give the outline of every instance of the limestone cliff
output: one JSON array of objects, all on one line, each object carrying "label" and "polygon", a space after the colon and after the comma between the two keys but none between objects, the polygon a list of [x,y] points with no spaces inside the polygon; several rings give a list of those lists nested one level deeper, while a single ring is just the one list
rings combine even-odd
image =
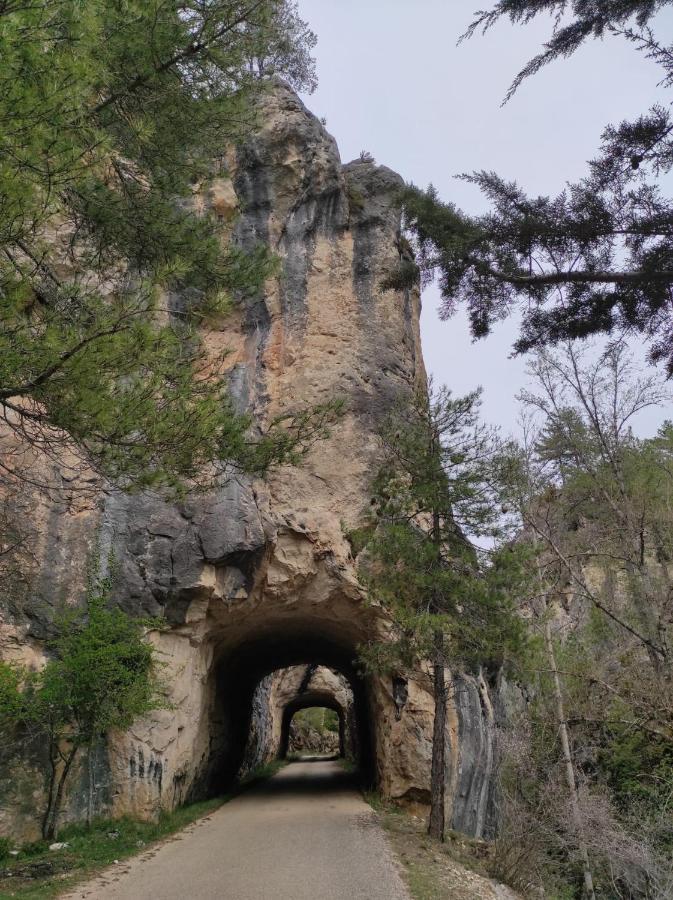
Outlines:
[{"label": "limestone cliff", "polygon": [[[378,284],[400,259],[400,213],[394,196],[401,177],[365,159],[342,165],[335,141],[288,87],[278,81],[263,102],[259,130],[234,152],[226,150],[227,171],[202,190],[196,200],[221,216],[223,237],[247,247],[265,241],[281,260],[280,271],[255,301],[240,307],[203,338],[215,361],[227,349],[222,371],[240,408],[249,410],[260,427],[278,415],[340,396],[346,401],[346,414],[299,468],[276,469],[264,482],[235,476],[207,496],[196,494],[175,505],[153,495],[127,496],[119,492],[100,492],[94,504],[58,504],[35,499],[33,553],[36,562],[27,591],[1,609],[0,651],[39,665],[54,606],[81,598],[87,561],[93,553],[105,560],[112,549],[116,560],[115,601],[129,612],[162,617],[168,627],[151,635],[161,652],[172,707],[136,724],[127,735],[111,735],[72,789],[66,816],[79,817],[85,796],[93,796],[98,813],[147,815],[223,788],[248,760],[261,758],[279,737],[270,735],[269,702],[278,711],[298,695],[288,689],[282,704],[272,671],[311,664],[338,671],[351,689],[351,724],[362,765],[388,796],[424,802],[428,795],[432,699],[422,673],[408,684],[360,677],[355,664],[358,644],[382,629],[380,611],[365,603],[345,530],[363,523],[369,504],[369,485],[377,460],[376,426],[397,395],[425,381],[419,334],[420,290],[382,292]],[[450,823],[479,836],[489,827],[494,707],[485,679],[457,675],[448,728],[451,764],[447,774]],[[39,777],[16,779],[24,769],[17,760],[3,764],[0,830],[34,831],[42,789]]]}]

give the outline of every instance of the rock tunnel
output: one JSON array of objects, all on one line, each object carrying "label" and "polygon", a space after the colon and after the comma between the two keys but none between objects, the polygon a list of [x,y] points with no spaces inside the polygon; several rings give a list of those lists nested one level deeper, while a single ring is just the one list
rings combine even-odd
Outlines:
[{"label": "rock tunnel", "polygon": [[284,758],[287,752],[290,722],[297,711],[316,706],[322,706],[335,711],[339,717],[341,752],[353,760],[366,784],[375,781],[374,749],[376,744],[368,683],[356,667],[357,648],[324,632],[289,625],[284,631],[256,635],[223,653],[214,670],[214,691],[211,719],[211,750],[204,789],[209,795],[226,791],[237,778],[272,758]]},{"label": "rock tunnel", "polygon": [[[404,801],[424,801],[428,795],[433,703],[426,672],[420,669],[409,682],[359,674],[356,663],[358,645],[387,633],[380,611],[367,602],[358,577],[357,554],[349,537],[368,522],[372,478],[379,465],[378,427],[382,416],[401,395],[426,384],[419,327],[419,285],[392,293],[378,287],[401,262],[399,175],[364,158],[343,166],[334,139],[285,84],[275,82],[262,104],[259,129],[234,155],[197,201],[204,209],[214,211],[242,248],[266,241],[282,262],[278,276],[265,284],[263,295],[239,306],[203,340],[215,371],[226,377],[237,409],[248,412],[262,429],[278,418],[344,397],[344,414],[296,467],[278,467],[261,480],[237,474],[207,493],[197,491],[175,503],[152,492],[129,494],[105,489],[87,509],[51,507],[35,496],[35,589],[20,610],[0,610],[0,640],[10,658],[36,667],[43,663],[54,598],[84,596],[90,559],[115,557],[114,603],[133,616],[162,620],[165,626],[151,637],[159,650],[168,703],[124,732],[110,734],[95,763],[93,792],[84,771],[75,779],[64,820],[80,821],[92,794],[96,815],[152,817],[181,804],[226,790],[242,772],[283,752],[283,719],[314,690],[322,694],[321,703],[350,707],[344,719],[344,750],[350,749],[366,781],[375,782],[383,795]],[[446,724],[452,762],[447,772],[447,813],[454,827],[480,837],[490,808],[494,709],[484,680],[463,675]],[[11,778],[0,816],[32,840],[38,823]],[[300,692],[292,679],[311,665],[341,676],[352,696],[350,705],[313,683]],[[39,798],[43,779],[37,770],[31,796]],[[286,696],[279,690],[287,676],[291,683]]]}]

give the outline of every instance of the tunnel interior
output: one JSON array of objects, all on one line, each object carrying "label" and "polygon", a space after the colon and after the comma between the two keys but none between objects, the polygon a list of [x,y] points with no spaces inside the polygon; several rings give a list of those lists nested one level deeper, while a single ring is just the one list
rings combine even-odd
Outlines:
[{"label": "tunnel interior", "polygon": [[255,753],[264,737],[260,731],[259,687],[274,672],[296,666],[325,667],[344,676],[352,693],[352,704],[348,713],[331,693],[304,690],[285,707],[282,713],[281,736],[277,756],[284,757],[287,752],[289,726],[293,716],[298,710],[314,706],[324,706],[335,711],[340,718],[340,744],[344,753],[352,758],[364,783],[373,785],[375,778],[375,739],[370,712],[369,685],[356,666],[357,649],[351,641],[339,638],[320,629],[287,625],[244,637],[235,646],[229,641],[220,650],[213,671],[213,686],[211,706],[211,742],[209,759],[199,794],[214,795],[224,793],[236,782],[242,771],[253,766]]}]

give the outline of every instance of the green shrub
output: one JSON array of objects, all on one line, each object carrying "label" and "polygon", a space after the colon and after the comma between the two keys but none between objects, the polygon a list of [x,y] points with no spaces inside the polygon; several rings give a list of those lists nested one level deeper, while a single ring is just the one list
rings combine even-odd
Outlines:
[{"label": "green shrub", "polygon": [[359,213],[364,209],[365,203],[365,198],[361,191],[348,183],[347,190],[347,194],[350,212]]},{"label": "green shrub", "polygon": [[10,854],[11,846],[11,842],[9,838],[5,837],[0,837],[0,862],[1,862],[9,858]]},{"label": "green shrub", "polygon": [[144,634],[150,622],[131,618],[121,610],[110,605],[111,579],[102,579],[90,587],[85,607],[68,608],[54,620],[55,635],[48,646],[53,655],[40,672],[29,672],[0,662],[0,726],[2,730],[23,732],[44,742],[50,757],[50,785],[48,807],[43,819],[43,838],[53,840],[56,836],[66,783],[80,752],[91,752],[95,742],[112,729],[126,730],[135,718],[165,705],[156,676],[155,650]]},{"label": "green shrub", "polygon": [[374,534],[376,527],[376,523],[369,523],[353,529],[348,529],[342,521],[342,529],[344,536],[349,544],[353,558],[356,558],[368,544]]},{"label": "green shrub", "polygon": [[420,276],[420,269],[412,260],[402,259],[381,281],[381,289],[385,291],[399,291],[410,290],[418,283]]}]

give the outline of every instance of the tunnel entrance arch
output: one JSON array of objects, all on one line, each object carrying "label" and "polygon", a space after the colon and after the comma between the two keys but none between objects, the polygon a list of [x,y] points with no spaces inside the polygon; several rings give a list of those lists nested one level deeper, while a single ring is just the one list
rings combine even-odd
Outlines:
[{"label": "tunnel entrance arch", "polygon": [[342,721],[344,747],[348,731],[352,735],[351,744],[355,762],[365,783],[375,783],[375,738],[370,711],[369,684],[356,667],[357,648],[349,641],[330,634],[318,626],[310,627],[304,622],[300,627],[288,621],[284,626],[245,637],[236,644],[228,642],[219,648],[218,656],[214,665],[210,705],[210,752],[206,767],[202,793],[211,794],[224,793],[236,780],[241,770],[254,767],[255,737],[259,746],[264,740],[264,710],[259,708],[260,703],[258,687],[275,671],[299,666],[324,667],[340,674],[347,682],[352,694],[352,706],[349,714],[330,693],[306,691],[291,704],[292,712],[284,713],[281,728],[281,749],[287,750],[287,732],[293,713],[302,708],[319,705],[334,709]]}]

